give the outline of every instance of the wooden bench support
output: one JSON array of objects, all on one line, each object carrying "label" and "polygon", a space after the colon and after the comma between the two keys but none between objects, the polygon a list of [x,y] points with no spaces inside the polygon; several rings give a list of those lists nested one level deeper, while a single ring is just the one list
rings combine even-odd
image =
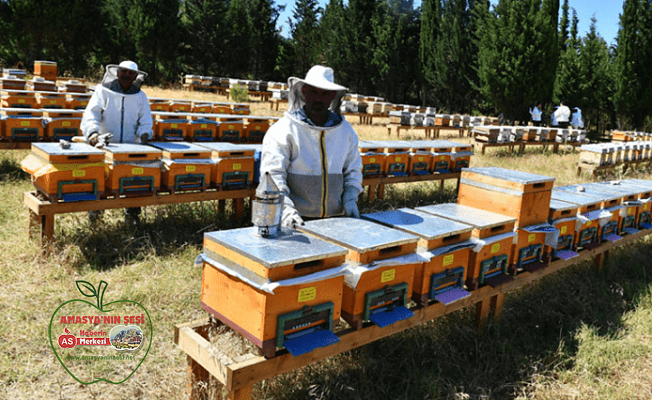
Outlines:
[{"label": "wooden bench support", "polygon": [[384,193],[385,185],[390,184],[429,181],[440,181],[440,189],[444,189],[444,184],[446,180],[453,179],[457,179],[457,187],[459,191],[460,175],[461,175],[458,171],[457,173],[443,174],[437,174],[417,175],[401,177],[389,177],[371,178],[363,179],[362,187],[369,186],[367,197],[368,201],[372,201],[376,198],[383,199]]}]

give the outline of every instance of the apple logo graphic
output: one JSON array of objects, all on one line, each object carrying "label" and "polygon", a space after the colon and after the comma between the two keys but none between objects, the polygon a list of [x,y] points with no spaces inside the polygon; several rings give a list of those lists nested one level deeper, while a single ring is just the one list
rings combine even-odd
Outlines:
[{"label": "apple logo graphic", "polygon": [[153,335],[153,326],[149,313],[140,303],[130,300],[120,300],[104,303],[104,296],[108,283],[102,280],[96,288],[89,282],[80,280],[75,282],[78,290],[82,295],[94,299],[90,301],[82,299],[74,299],[66,301],[55,310],[49,323],[48,334],[51,347],[57,359],[68,373],[81,384],[92,384],[102,381],[114,384],[120,384],[132,376],[144,361],[151,347]]}]

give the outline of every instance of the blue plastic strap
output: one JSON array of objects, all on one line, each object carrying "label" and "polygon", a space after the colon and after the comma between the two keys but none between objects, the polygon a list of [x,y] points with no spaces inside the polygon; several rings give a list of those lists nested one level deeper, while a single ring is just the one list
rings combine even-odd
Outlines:
[{"label": "blue plastic strap", "polygon": [[309,352],[317,348],[327,346],[339,342],[339,337],[329,330],[318,330],[290,339],[285,339],[284,344],[285,348],[294,356],[296,357]]},{"label": "blue plastic strap", "polygon": [[401,320],[407,319],[413,316],[414,314],[413,312],[402,306],[399,307],[395,307],[389,311],[375,312],[374,314],[373,310],[369,318],[373,323],[382,328]]}]

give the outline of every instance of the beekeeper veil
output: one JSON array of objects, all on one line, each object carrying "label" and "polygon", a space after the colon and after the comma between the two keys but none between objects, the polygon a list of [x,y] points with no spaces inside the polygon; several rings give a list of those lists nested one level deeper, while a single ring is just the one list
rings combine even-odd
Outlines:
[{"label": "beekeeper veil", "polygon": [[305,99],[302,93],[303,86],[307,84],[311,86],[325,90],[335,91],[337,92],[329,107],[332,112],[339,114],[341,101],[345,93],[348,92],[348,88],[334,83],[334,74],[332,68],[319,65],[315,65],[309,70],[304,79],[296,77],[290,77],[288,80],[289,91],[288,95],[289,111],[293,111],[302,108],[305,104]]},{"label": "beekeeper veil", "polygon": [[132,61],[122,61],[119,65],[111,64],[107,65],[105,74],[102,83],[103,86],[114,91],[118,91],[119,84],[118,79],[118,69],[125,69],[137,72],[137,76],[128,90],[126,94],[134,94],[140,91],[140,88],[147,74],[144,72],[139,70],[137,64]]}]

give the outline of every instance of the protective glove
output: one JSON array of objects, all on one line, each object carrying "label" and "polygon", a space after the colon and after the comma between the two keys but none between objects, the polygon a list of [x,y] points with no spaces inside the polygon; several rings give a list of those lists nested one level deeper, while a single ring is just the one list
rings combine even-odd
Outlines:
[{"label": "protective glove", "polygon": [[342,201],[344,209],[344,215],[348,217],[360,218],[358,207],[357,208],[358,191],[355,187],[347,186],[344,191],[342,197]]},{"label": "protective glove", "polygon": [[93,145],[97,148],[102,148],[110,143],[110,141],[113,137],[114,136],[110,133],[106,133],[98,136],[97,144]]},{"label": "protective glove", "polygon": [[148,143],[149,139],[149,135],[146,133],[145,133],[141,135],[139,139],[140,140],[140,144],[145,145]]},{"label": "protective glove", "polygon": [[99,138],[99,134],[98,132],[94,132],[90,134],[88,138],[88,145],[89,143],[92,147],[93,146],[97,145]]},{"label": "protective glove", "polygon": [[286,205],[283,208],[282,216],[282,220],[281,222],[282,226],[290,228],[295,229],[296,226],[305,225],[303,220],[297,211],[297,210],[290,206]]}]

